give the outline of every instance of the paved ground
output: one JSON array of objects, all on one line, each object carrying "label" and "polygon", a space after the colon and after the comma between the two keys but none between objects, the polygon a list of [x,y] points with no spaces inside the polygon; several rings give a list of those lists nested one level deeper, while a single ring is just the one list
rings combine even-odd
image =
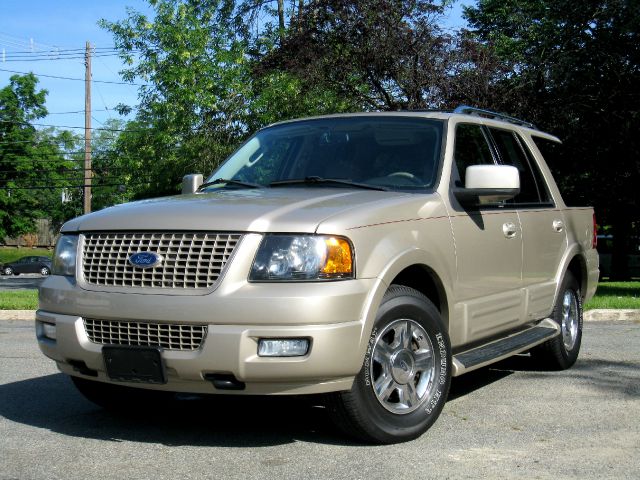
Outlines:
[{"label": "paved ground", "polygon": [[32,322],[0,320],[0,479],[171,478],[325,478],[329,479],[536,478],[622,479],[639,477],[640,463],[640,328],[637,322],[594,322],[585,324],[583,351],[575,368],[564,372],[538,372],[528,357],[519,357],[454,380],[451,396],[440,418],[428,433],[410,443],[382,447],[362,445],[342,437],[329,423],[324,410],[311,402],[294,399],[236,398],[224,400],[183,399],[163,415],[117,416],[100,410],[77,394],[67,379],[36,348]]},{"label": "paved ground", "polygon": [[46,277],[39,274],[22,274],[17,276],[13,275],[10,276],[0,275],[0,290],[30,289],[37,289]]}]

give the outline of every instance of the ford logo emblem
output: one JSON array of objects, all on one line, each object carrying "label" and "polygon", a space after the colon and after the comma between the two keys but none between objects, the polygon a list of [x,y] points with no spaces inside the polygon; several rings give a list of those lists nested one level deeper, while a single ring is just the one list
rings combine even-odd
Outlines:
[{"label": "ford logo emblem", "polygon": [[154,267],[162,263],[163,258],[162,256],[153,252],[142,251],[133,254],[128,257],[128,262],[135,267],[145,269]]}]

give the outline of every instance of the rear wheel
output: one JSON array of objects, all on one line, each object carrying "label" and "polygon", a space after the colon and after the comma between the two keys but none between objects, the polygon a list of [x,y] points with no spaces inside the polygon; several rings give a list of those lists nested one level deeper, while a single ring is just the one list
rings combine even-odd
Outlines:
[{"label": "rear wheel", "polygon": [[173,398],[173,393],[169,392],[141,389],[118,385],[71,376],[71,379],[77,389],[86,399],[99,406],[107,410],[123,412],[136,412],[153,410],[165,404]]},{"label": "rear wheel", "polygon": [[347,433],[369,442],[378,443],[395,443],[417,438],[433,424],[439,415],[447,398],[451,375],[451,351],[448,336],[437,309],[430,300],[416,290],[401,286],[392,286],[383,298],[369,342],[363,366],[356,378],[352,390],[329,395],[328,403],[329,410],[336,424]]},{"label": "rear wheel", "polygon": [[48,267],[42,267],[40,270],[41,275],[46,276],[48,276],[50,273],[50,271]]},{"label": "rear wheel", "polygon": [[583,312],[582,299],[578,283],[571,272],[567,272],[561,285],[560,292],[552,313],[551,318],[560,325],[561,334],[533,349],[532,356],[540,361],[545,367],[556,370],[566,369],[572,366],[576,361],[580,350],[583,325]]}]

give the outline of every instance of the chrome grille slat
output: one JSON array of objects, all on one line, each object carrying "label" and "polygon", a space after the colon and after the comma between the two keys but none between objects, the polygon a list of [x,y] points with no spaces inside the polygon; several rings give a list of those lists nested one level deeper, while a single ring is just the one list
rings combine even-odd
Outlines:
[{"label": "chrome grille slat", "polygon": [[[85,280],[89,285],[123,287],[177,289],[209,289],[213,287],[241,238],[240,234],[209,232],[172,233],[166,232],[145,232],[141,233],[89,233],[85,235],[82,257],[82,267]],[[137,268],[128,263],[128,256],[140,251],[155,252],[163,257],[163,262],[158,266],[147,269]]]},{"label": "chrome grille slat", "polygon": [[147,346],[161,347],[168,350],[187,350],[192,351],[200,348],[207,333],[207,325],[165,324],[145,322],[120,321],[83,318],[86,333],[90,341],[97,344],[108,345]]}]

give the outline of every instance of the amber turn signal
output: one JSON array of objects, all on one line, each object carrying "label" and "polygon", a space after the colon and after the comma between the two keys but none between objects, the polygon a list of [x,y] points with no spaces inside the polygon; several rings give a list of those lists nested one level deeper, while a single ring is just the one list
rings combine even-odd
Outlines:
[{"label": "amber turn signal", "polygon": [[325,276],[332,276],[351,275],[353,271],[353,264],[351,247],[348,241],[344,238],[328,237],[325,240],[325,244],[327,248],[327,255],[325,264],[321,271]]}]

